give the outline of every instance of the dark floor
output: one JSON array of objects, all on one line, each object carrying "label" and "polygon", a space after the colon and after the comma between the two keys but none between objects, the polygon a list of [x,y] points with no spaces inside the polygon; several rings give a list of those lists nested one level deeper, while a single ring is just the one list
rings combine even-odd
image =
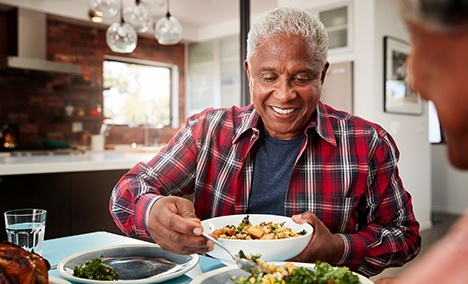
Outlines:
[{"label": "dark floor", "polygon": [[[433,227],[429,230],[421,231],[422,242],[421,251],[417,258],[424,254],[425,251],[433,244],[444,235],[451,226],[459,216],[445,213],[434,212],[432,216]],[[370,278],[374,281],[383,277],[390,277],[399,275],[406,267],[411,262],[402,267],[396,268],[390,268],[385,270],[380,274]]]}]

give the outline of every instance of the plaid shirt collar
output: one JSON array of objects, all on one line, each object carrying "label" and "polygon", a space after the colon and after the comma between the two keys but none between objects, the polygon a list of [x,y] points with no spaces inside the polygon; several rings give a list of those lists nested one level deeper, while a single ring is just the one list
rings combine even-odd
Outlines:
[{"label": "plaid shirt collar", "polygon": [[[327,110],[323,103],[319,101],[315,112],[313,113],[310,121],[304,132],[306,134],[314,129],[319,136],[332,145],[337,146],[336,141],[329,115]],[[242,115],[236,118],[242,125],[234,138],[233,143],[238,143],[241,139],[241,137],[249,137],[248,133],[258,133],[261,131],[259,129],[262,123],[262,121],[260,117],[254,108],[252,103],[246,107],[248,111],[246,112],[242,112]]]}]

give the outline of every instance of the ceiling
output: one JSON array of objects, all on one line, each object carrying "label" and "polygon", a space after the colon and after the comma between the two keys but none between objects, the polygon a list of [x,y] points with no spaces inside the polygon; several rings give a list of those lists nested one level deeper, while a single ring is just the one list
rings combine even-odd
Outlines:
[{"label": "ceiling", "polygon": [[[181,22],[184,29],[184,39],[187,41],[201,41],[207,39],[206,33],[211,33],[217,36],[224,32],[228,35],[238,33],[240,26],[239,18],[240,14],[240,0],[169,0],[170,13]],[[89,20],[88,13],[88,0],[0,0],[0,4],[2,4],[30,9],[45,12],[51,16],[60,18],[71,21],[78,21],[85,24],[92,25],[96,25]],[[277,7],[277,0],[250,0],[250,15],[254,16]],[[163,17],[166,13],[166,0],[141,0],[149,9],[155,20]],[[119,20],[118,16],[111,19],[105,19],[102,26],[107,26],[112,23]],[[122,0],[124,5],[135,0]]]}]

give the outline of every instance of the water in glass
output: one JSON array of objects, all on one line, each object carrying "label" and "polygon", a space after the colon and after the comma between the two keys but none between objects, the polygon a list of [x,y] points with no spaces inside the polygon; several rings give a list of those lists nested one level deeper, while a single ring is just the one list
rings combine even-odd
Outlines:
[{"label": "water in glass", "polygon": [[5,225],[8,241],[21,247],[31,252],[34,252],[41,255],[43,246],[45,232],[46,218],[46,211],[41,209],[19,209],[5,212]]}]

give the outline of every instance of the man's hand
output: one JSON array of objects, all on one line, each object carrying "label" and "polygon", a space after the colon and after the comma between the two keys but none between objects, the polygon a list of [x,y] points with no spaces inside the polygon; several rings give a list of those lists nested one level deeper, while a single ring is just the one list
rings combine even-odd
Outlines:
[{"label": "man's hand", "polygon": [[195,215],[193,203],[189,200],[181,197],[169,196],[161,198],[155,202],[150,210],[149,216],[147,221],[149,233],[156,243],[163,249],[170,252],[178,254],[183,254],[204,253],[213,249],[213,243],[209,243],[205,238],[201,236],[203,229],[201,222]]},{"label": "man's hand", "polygon": [[297,223],[309,223],[314,229],[312,237],[308,245],[300,254],[290,260],[290,261],[303,262],[314,262],[318,260],[327,262],[333,265],[337,263],[341,259],[344,249],[344,241],[340,236],[332,234],[324,224],[318,219],[316,215],[309,211],[307,211],[301,214],[292,216],[293,221]]}]

